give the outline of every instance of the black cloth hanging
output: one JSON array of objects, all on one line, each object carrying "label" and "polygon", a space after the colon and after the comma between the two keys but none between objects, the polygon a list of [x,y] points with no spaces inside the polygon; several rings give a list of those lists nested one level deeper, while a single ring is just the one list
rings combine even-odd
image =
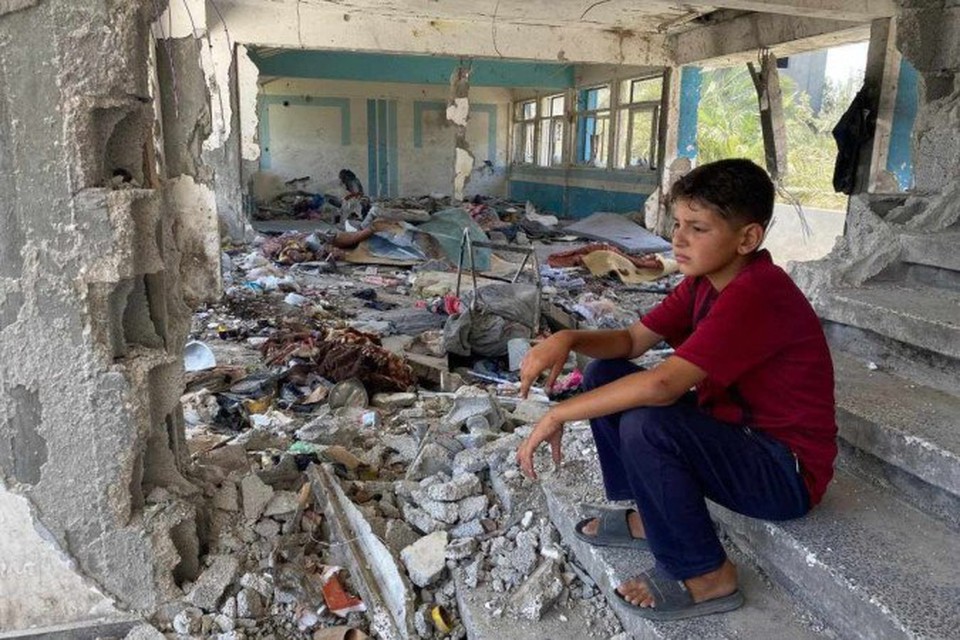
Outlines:
[{"label": "black cloth hanging", "polygon": [[876,123],[876,112],[874,106],[873,92],[865,85],[860,89],[847,109],[833,129],[832,134],[838,146],[838,150],[833,177],[833,186],[835,191],[850,195],[854,191],[859,160],[859,153],[873,137]]}]

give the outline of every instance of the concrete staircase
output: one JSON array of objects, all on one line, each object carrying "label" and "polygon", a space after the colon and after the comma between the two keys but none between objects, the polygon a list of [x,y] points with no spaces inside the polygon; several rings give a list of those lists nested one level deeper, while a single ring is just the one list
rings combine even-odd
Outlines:
[{"label": "concrete staircase", "polygon": [[[648,623],[620,610],[625,628],[636,637],[784,638],[803,637],[874,638],[960,638],[960,250],[960,231],[903,235],[901,260],[861,287],[829,291],[818,305],[834,356],[841,453],[835,478],[822,504],[801,520],[775,523],[752,520],[712,504],[712,513],[740,570],[747,603],[742,611],[681,623]],[[612,602],[616,602],[613,586],[652,562],[652,557],[597,551],[572,537],[572,524],[584,517],[578,503],[587,500],[584,475],[574,479],[569,477],[545,483],[551,513],[565,540]]]}]

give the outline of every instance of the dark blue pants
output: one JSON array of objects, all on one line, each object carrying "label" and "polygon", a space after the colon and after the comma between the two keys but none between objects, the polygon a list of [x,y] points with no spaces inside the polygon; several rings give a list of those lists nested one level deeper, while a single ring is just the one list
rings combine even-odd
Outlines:
[{"label": "dark blue pants", "polygon": [[[747,427],[720,422],[699,409],[689,394],[673,406],[641,407],[591,420],[607,497],[611,500],[633,500],[642,518],[649,545],[659,565],[677,579],[686,579],[717,569],[727,558],[708,514],[705,498],[746,516],[770,520],[786,520],[804,515],[809,509],[809,497],[795,458],[788,448],[773,439]],[[641,369],[627,360],[596,360],[586,368],[584,387],[592,390]]]}]

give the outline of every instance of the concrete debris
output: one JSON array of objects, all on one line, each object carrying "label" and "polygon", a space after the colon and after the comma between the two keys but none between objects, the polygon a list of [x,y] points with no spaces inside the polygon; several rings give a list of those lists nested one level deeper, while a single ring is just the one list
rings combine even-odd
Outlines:
[{"label": "concrete debris", "polygon": [[445,554],[448,538],[446,531],[437,531],[422,538],[402,551],[401,558],[413,583],[420,587],[426,587],[434,583],[446,569]]},{"label": "concrete debris", "polygon": [[564,590],[564,582],[558,564],[546,558],[515,593],[511,597],[509,602],[510,608],[519,617],[529,620],[539,620],[545,611],[553,605],[560,597]]},{"label": "concrete debris", "polygon": [[476,495],[480,493],[482,489],[480,480],[475,474],[463,474],[455,477],[448,482],[430,485],[426,490],[427,495],[430,499],[446,502],[456,502],[468,497]]},{"label": "concrete debris", "polygon": [[165,636],[150,624],[139,624],[129,631],[123,640],[165,640]]},{"label": "concrete debris", "polygon": [[239,563],[236,558],[228,556],[218,556],[213,558],[210,564],[201,574],[191,591],[187,596],[187,600],[204,611],[215,611],[227,588],[235,579],[239,570]]},{"label": "concrete debris", "polygon": [[266,484],[256,474],[248,474],[241,480],[241,490],[243,502],[243,510],[245,518],[249,521],[253,521],[257,520],[272,497],[274,492],[273,488]]},{"label": "concrete debris", "polygon": [[[197,313],[190,337],[209,346],[218,366],[193,373],[181,402],[188,421],[187,441],[211,503],[205,572],[184,587],[188,595],[157,624],[162,632],[229,639],[302,637],[343,628],[380,638],[464,638],[469,632],[460,609],[461,589],[482,590],[491,606],[481,612],[487,619],[507,612],[535,621],[553,606],[567,613],[566,600],[603,600],[573,565],[548,517],[540,488],[520,476],[514,459],[518,444],[550,406],[541,389],[532,400],[517,399],[517,377],[506,357],[449,361],[443,351],[444,323],[465,305],[456,294],[456,273],[448,272],[449,255],[431,256],[430,269],[411,273],[407,268],[356,262],[334,270],[332,261],[299,260],[321,247],[307,234],[280,237],[262,252],[228,248],[224,277],[229,286],[221,303]],[[631,322],[618,308],[651,308],[664,293],[624,292],[575,267],[541,268],[545,307],[584,326]],[[417,205],[425,217],[412,224],[469,219],[500,242],[552,235],[545,215],[524,216],[525,207],[482,198],[457,215],[433,216],[440,208]],[[149,493],[149,504],[163,505],[178,498],[166,489]],[[367,260],[380,246],[375,242],[350,258]],[[528,342],[514,344],[514,366]],[[520,277],[528,287],[531,274]]]}]

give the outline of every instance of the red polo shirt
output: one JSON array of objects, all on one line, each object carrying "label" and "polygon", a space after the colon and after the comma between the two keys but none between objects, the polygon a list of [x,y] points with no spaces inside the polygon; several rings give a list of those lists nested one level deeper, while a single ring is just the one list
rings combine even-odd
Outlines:
[{"label": "red polo shirt", "polygon": [[783,270],[772,263],[769,253],[762,249],[719,294],[706,277],[687,277],[664,301],[641,319],[644,325],[674,346],[677,356],[700,367],[708,375],[697,387],[698,405],[720,421],[753,427],[785,444],[799,460],[812,505],[819,503],[833,474],[833,463],[837,453],[832,359],[819,321],[807,299]]}]

